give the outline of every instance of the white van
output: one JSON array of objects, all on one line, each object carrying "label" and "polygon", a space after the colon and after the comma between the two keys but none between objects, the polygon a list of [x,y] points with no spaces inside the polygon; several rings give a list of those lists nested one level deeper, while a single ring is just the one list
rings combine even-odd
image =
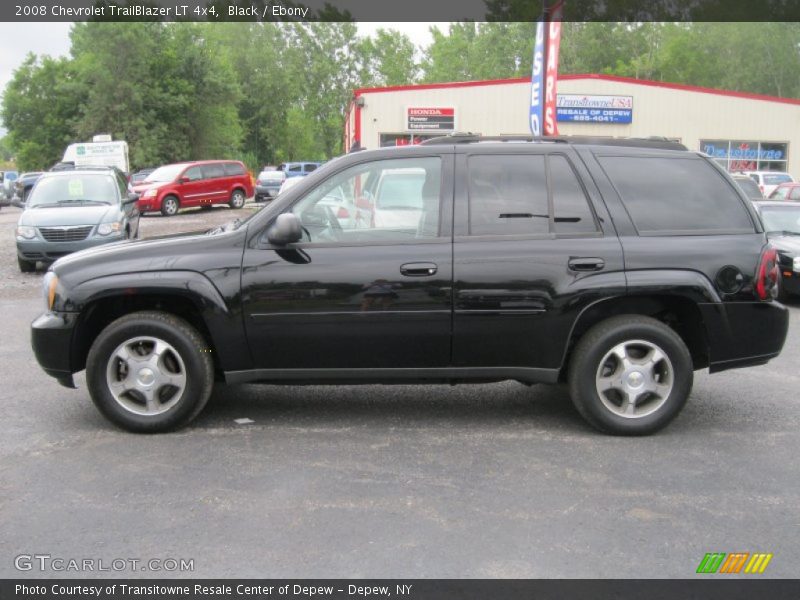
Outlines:
[{"label": "white van", "polygon": [[130,170],[127,141],[112,141],[111,135],[96,135],[91,142],[70,144],[65,151],[62,162],[72,163],[76,166],[113,166],[128,174]]}]

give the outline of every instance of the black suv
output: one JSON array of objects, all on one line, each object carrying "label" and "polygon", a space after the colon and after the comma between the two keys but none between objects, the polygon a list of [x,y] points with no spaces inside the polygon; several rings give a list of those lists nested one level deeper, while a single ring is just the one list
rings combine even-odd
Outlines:
[{"label": "black suv", "polygon": [[155,433],[190,423],[208,401],[214,381],[292,384],[415,383],[480,383],[511,379],[526,383],[567,383],[577,411],[595,428],[615,434],[648,434],[665,426],[683,408],[692,387],[694,369],[721,370],[763,364],[780,353],[788,329],[788,310],[774,299],[779,284],[775,250],[769,246],[760,220],[740,188],[708,157],[671,142],[617,139],[486,140],[472,136],[452,136],[417,146],[359,152],[333,160],[247,220],[201,234],[187,234],[82,252],[56,261],[44,281],[46,312],[32,324],[32,344],[40,365],[63,384],[74,388],[72,374],[85,368],[91,398],[106,417],[127,430]]}]

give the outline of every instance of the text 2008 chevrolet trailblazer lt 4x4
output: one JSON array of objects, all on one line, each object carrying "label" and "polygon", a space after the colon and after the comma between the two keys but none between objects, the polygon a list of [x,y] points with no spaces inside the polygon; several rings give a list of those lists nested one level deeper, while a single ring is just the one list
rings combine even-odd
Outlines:
[{"label": "text 2008 chevrolet trailblazer lt 4x4", "polygon": [[333,160],[246,221],[205,233],[142,241],[81,252],[57,261],[43,280],[46,312],[32,323],[32,343],[40,365],[63,384],[72,386],[72,374],[85,368],[91,398],[106,417],[126,430],[156,433],[189,423],[207,403],[214,381],[307,384],[488,382],[512,379],[527,383],[567,383],[577,411],[595,428],[614,434],[647,434],[663,428],[683,408],[691,390],[694,370],[708,368],[711,372],[766,363],[780,353],[788,329],[788,310],[774,299],[779,281],[775,254],[751,205],[733,181],[709,158],[672,142],[649,140],[557,138],[549,141],[492,140],[458,134],[413,147],[358,152]]}]

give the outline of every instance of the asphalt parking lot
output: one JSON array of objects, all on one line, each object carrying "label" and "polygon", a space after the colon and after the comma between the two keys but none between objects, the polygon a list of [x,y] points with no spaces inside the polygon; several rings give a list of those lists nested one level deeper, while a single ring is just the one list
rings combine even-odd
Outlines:
[{"label": "asphalt parking lot", "polygon": [[[103,576],[284,577],[628,577],[651,578],[692,577],[705,552],[768,552],[774,555],[763,577],[796,577],[800,546],[800,301],[791,306],[791,327],[784,353],[770,365],[712,375],[697,372],[690,402],[677,420],[662,433],[645,439],[600,436],[582,422],[562,388],[507,383],[470,386],[389,386],[291,387],[245,385],[217,388],[207,409],[190,428],[174,434],[151,436],[124,434],[101,418],[89,399],[82,374],[76,377],[77,390],[64,389],[40,370],[30,350],[28,324],[42,309],[39,288],[42,273],[22,276],[16,268],[13,231],[20,209],[0,209],[0,395],[5,416],[0,422],[0,577],[86,576],[82,573],[15,570],[15,556],[40,554],[67,559],[194,559],[194,572],[108,571]],[[191,211],[170,219],[153,216],[142,218],[142,235],[206,228],[243,214],[219,206],[210,212]]]}]

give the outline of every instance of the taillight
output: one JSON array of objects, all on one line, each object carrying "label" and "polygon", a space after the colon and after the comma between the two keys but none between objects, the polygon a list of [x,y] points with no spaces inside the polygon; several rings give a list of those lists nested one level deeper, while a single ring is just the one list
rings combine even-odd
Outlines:
[{"label": "taillight", "polygon": [[764,185],[759,185],[759,188],[763,196],[765,189]]},{"label": "taillight", "polygon": [[777,252],[774,247],[767,245],[761,255],[756,274],[756,282],[755,289],[757,298],[762,301],[767,301],[776,298],[778,293],[779,278],[780,274],[779,269]]},{"label": "taillight", "polygon": [[345,207],[339,207],[336,215],[338,219],[346,219],[350,217],[349,213]]}]

